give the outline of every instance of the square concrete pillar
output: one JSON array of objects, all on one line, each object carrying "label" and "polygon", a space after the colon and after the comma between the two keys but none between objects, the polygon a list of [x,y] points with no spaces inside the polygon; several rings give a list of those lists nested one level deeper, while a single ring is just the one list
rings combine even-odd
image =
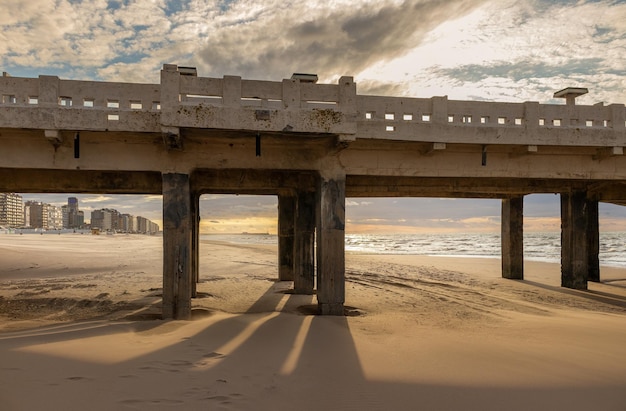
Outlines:
[{"label": "square concrete pillar", "polygon": [[574,289],[586,290],[587,286],[589,266],[588,251],[588,222],[589,216],[585,191],[572,191],[574,192],[561,193],[561,272],[562,286]]},{"label": "square concrete pillar", "polygon": [[294,242],[295,218],[296,200],[295,196],[278,195],[278,239],[279,281],[294,281]]},{"label": "square concrete pillar", "polygon": [[502,277],[509,279],[524,279],[524,273],[523,236],[523,196],[511,198],[502,200],[501,221],[501,245]]},{"label": "square concrete pillar", "polygon": [[199,230],[200,218],[199,200],[200,194],[194,193],[191,198],[192,213],[191,218],[192,242],[192,251],[191,255],[192,265],[192,298],[197,298],[197,284],[199,281],[199,238],[200,234]]},{"label": "square concrete pillar", "polygon": [[317,219],[317,296],[320,315],[344,315],[345,289],[345,175],[341,176],[320,177],[316,201]]},{"label": "square concrete pillar", "polygon": [[597,200],[587,200],[588,223],[587,230],[587,243],[588,265],[588,281],[600,282],[599,246],[599,204]]},{"label": "square concrete pillar", "polygon": [[315,208],[316,204],[314,192],[299,192],[297,196],[296,209],[296,216],[294,258],[294,293],[299,294],[313,294],[315,278],[315,265],[314,261],[315,255]]},{"label": "square concrete pillar", "polygon": [[189,174],[165,173],[162,175],[163,185],[163,318],[170,318],[183,320],[190,319],[191,315],[192,275],[192,251],[193,247],[192,238],[192,211]]}]

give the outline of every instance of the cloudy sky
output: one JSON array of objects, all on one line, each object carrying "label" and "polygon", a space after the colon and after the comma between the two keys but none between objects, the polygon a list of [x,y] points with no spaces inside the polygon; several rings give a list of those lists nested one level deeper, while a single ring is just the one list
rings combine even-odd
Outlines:
[{"label": "cloudy sky", "polygon": [[[30,77],[46,74],[64,78],[159,83],[159,70],[164,62],[197,67],[200,76],[240,75],[245,78],[280,81],[295,72],[317,72],[321,82],[334,82],[342,75],[354,76],[360,94],[428,97],[447,94],[450,99],[554,103],[552,92],[568,86],[589,87],[589,94],[578,99],[578,104],[626,103],[626,0],[297,0],[233,1],[189,0],[0,0],[0,67],[13,76]],[[499,227],[499,201],[422,199],[349,199],[347,205],[348,231],[497,231]],[[203,229],[217,232],[276,231],[276,198],[239,196],[203,196],[202,201]],[[107,207],[161,221],[161,200],[157,196],[77,196],[88,217],[90,210]],[[526,227],[531,230],[559,229],[558,195],[533,195],[525,200]],[[626,229],[626,212],[620,207],[601,204],[601,223],[605,228]],[[25,199],[35,198],[59,205],[66,202],[67,195],[56,196],[28,195]]]}]

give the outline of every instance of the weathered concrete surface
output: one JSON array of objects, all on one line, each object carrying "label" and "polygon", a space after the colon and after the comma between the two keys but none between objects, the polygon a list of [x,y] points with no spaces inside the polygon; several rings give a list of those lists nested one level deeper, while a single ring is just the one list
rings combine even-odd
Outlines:
[{"label": "weathered concrete surface", "polygon": [[587,208],[588,221],[587,232],[587,243],[588,265],[588,281],[600,282],[600,273],[599,252],[600,248],[599,233],[599,205],[597,200],[593,199],[588,199],[586,204]]},{"label": "weathered concrete surface", "polygon": [[316,197],[314,192],[304,191],[297,192],[296,211],[295,243],[294,252],[294,292],[297,294],[313,294],[314,290],[315,274],[315,223]]},{"label": "weathered concrete surface", "polygon": [[163,319],[172,318],[182,320],[187,320],[191,318],[191,304],[193,273],[192,248],[193,250],[192,235],[193,216],[192,209],[189,176],[185,174],[169,173],[163,173],[163,256],[164,260],[163,271]]},{"label": "weathered concrete surface", "polygon": [[279,195],[278,198],[278,250],[279,270],[278,277],[280,281],[294,281],[294,254],[295,224],[296,198],[292,196]]},{"label": "weathered concrete surface", "polygon": [[589,269],[588,250],[588,222],[589,216],[587,204],[587,193],[583,191],[574,191],[561,194],[561,282],[563,287],[583,290],[587,290],[588,273]]},{"label": "weathered concrete surface", "polygon": [[345,287],[345,177],[337,174],[329,176],[321,176],[317,197],[317,276],[317,295],[319,312],[323,315],[344,315]]},{"label": "weathered concrete surface", "polygon": [[523,238],[523,206],[524,196],[502,199],[501,238],[502,270],[502,277],[510,279],[524,279]]},{"label": "weathered concrete surface", "polygon": [[200,236],[200,196],[197,192],[192,192],[191,199],[191,224],[192,246],[192,251],[191,255],[192,263],[192,297],[197,298],[197,284],[200,279],[199,264],[200,246],[199,248]]}]

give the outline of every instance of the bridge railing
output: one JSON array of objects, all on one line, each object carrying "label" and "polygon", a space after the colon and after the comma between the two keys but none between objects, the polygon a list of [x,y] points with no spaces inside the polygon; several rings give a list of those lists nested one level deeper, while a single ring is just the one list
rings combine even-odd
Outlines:
[{"label": "bridge railing", "polygon": [[[626,110],[623,104],[613,104],[606,106],[601,103],[592,106],[578,105],[540,104],[536,102],[506,103],[449,100],[445,97],[419,98],[403,98],[359,95],[357,99],[358,137],[437,142],[501,144],[556,144],[626,146]],[[584,135],[592,137],[588,142],[578,138]],[[547,137],[547,129],[551,136]]]},{"label": "bridge railing", "polygon": [[253,80],[244,80],[237,76],[225,76],[221,78],[207,78],[188,75],[177,66],[165,64],[161,73],[161,82],[162,124],[167,127],[217,128],[224,129],[247,129],[263,131],[283,131],[318,133],[356,134],[356,85],[351,77],[340,77],[338,84],[319,84],[302,82],[298,79],[286,79],[280,82]]},{"label": "bridge railing", "polygon": [[154,131],[160,130],[157,113],[160,109],[160,84],[117,83],[90,81],[62,80],[55,76],[40,76],[36,78],[23,78],[4,76],[0,78],[1,99],[0,104],[8,115],[3,117],[3,126],[48,129]]},{"label": "bridge railing", "polygon": [[613,146],[626,146],[626,110],[623,104],[570,105],[540,104],[536,102],[512,103],[449,100],[445,97],[417,98],[356,95],[356,85],[351,77],[341,77],[337,84],[315,84],[287,78],[279,82],[240,79],[235,76],[209,78],[186,75],[175,65],[164,65],[161,75],[161,84],[115,83],[107,82],[62,80],[52,75],[35,78],[0,77],[0,117],[3,127],[90,130],[162,131],[162,127],[187,127],[311,133],[335,133],[364,138],[460,143],[507,144],[561,144]]},{"label": "bridge railing", "polygon": [[159,110],[160,84],[117,83],[92,81],[62,80],[55,76],[39,76],[39,78],[23,78],[4,76],[0,78],[0,90],[2,90],[2,105],[17,105],[51,107],[80,108],[106,108],[138,110]]}]

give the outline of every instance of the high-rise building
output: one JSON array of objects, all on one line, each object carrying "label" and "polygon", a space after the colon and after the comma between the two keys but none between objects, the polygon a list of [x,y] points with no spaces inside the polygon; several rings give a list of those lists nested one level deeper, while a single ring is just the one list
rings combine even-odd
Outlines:
[{"label": "high-rise building", "polygon": [[24,204],[29,210],[29,222],[28,226],[31,228],[37,228],[48,229],[49,227],[48,221],[49,215],[48,209],[50,205],[45,203],[33,201],[28,201]]},{"label": "high-rise building", "polygon": [[129,214],[121,214],[120,217],[120,223],[119,230],[123,232],[130,233],[134,232],[136,231],[135,227],[135,223],[136,219],[135,217]]},{"label": "high-rise building", "polygon": [[137,219],[137,231],[138,233],[149,234],[155,234],[159,232],[159,226],[155,223],[154,223],[150,220],[140,216],[138,216]]},{"label": "high-rise building", "polygon": [[99,228],[104,231],[119,230],[120,220],[118,211],[113,209],[103,209],[99,210],[95,210],[91,212],[91,228]]},{"label": "high-rise building", "polygon": [[48,224],[47,229],[55,230],[63,228],[63,218],[62,209],[59,207],[51,205],[48,205]]},{"label": "high-rise building", "polygon": [[78,199],[75,197],[68,197],[68,204],[63,206],[64,210],[63,223],[63,227],[72,229],[81,228],[84,224],[84,213],[79,210]]},{"label": "high-rise building", "polygon": [[14,193],[0,193],[0,226],[15,228],[24,226],[24,206],[21,195]]}]

